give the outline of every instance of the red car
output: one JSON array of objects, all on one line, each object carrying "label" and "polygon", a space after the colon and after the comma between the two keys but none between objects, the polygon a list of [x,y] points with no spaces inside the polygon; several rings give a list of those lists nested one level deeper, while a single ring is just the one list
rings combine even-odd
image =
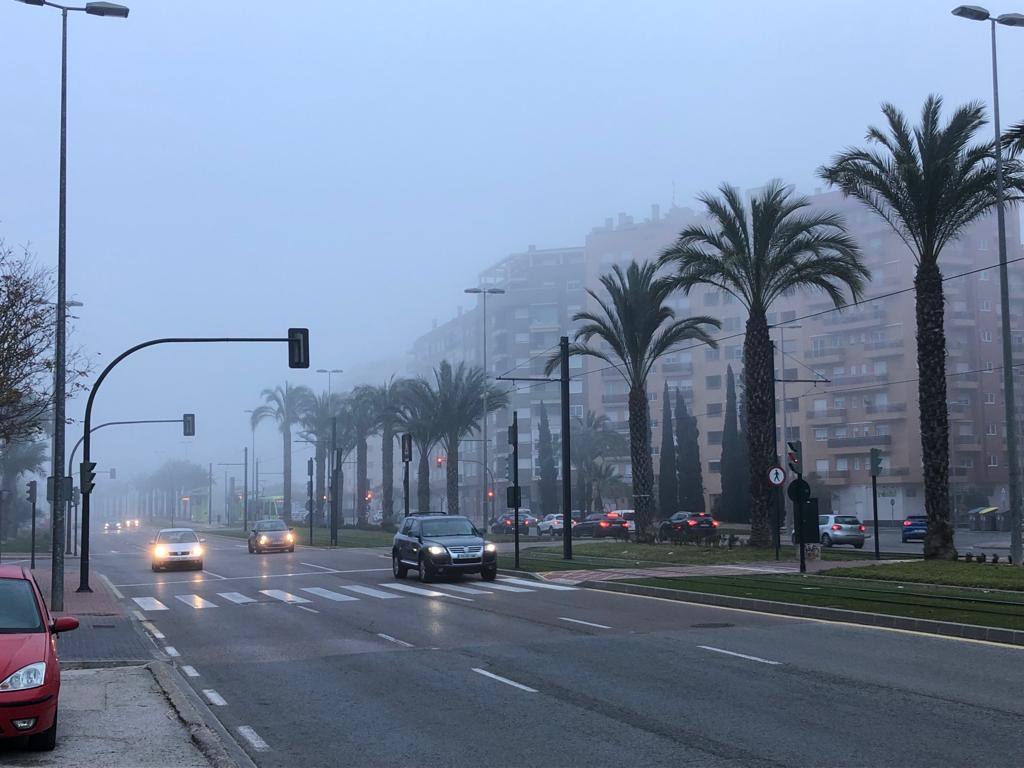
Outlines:
[{"label": "red car", "polygon": [[30,747],[39,750],[53,750],[56,744],[58,702],[60,683],[60,667],[56,646],[57,634],[78,628],[79,622],[73,617],[51,617],[31,572],[20,566],[0,566],[0,739],[27,738]]}]

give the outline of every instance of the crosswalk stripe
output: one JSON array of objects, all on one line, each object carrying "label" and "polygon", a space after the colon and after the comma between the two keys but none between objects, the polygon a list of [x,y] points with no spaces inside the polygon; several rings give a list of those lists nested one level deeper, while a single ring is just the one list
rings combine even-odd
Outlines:
[{"label": "crosswalk stripe", "polygon": [[358,601],[358,598],[342,594],[318,587],[305,587],[302,591],[334,601],[342,602],[345,601]]},{"label": "crosswalk stripe", "polygon": [[226,592],[224,593],[216,593],[221,597],[235,604],[244,604],[257,602],[256,600],[240,593],[236,592]]},{"label": "crosswalk stripe", "polygon": [[523,593],[526,592],[531,592],[534,590],[515,586],[492,582],[488,582],[488,588],[502,591]]},{"label": "crosswalk stripe", "polygon": [[369,587],[358,585],[337,585],[342,589],[368,596],[383,599],[397,599],[403,597],[400,595],[393,594]]},{"label": "crosswalk stripe", "polygon": [[502,577],[501,582],[524,586],[561,591],[574,591],[579,588],[576,587],[554,584],[538,581],[534,581],[512,577]]},{"label": "crosswalk stripe", "polygon": [[134,597],[133,600],[144,610],[156,611],[161,610],[168,610],[167,606],[155,598],[149,597]]},{"label": "crosswalk stripe", "polygon": [[217,607],[215,603],[207,600],[196,594],[186,594],[184,595],[175,595],[176,599],[196,609],[203,609]]},{"label": "crosswalk stripe", "polygon": [[445,597],[457,600],[472,601],[470,598],[464,598],[448,594],[434,590],[426,589],[403,584],[382,584],[381,586],[388,588],[428,597]]},{"label": "crosswalk stripe", "polygon": [[312,602],[306,599],[289,593],[282,590],[271,589],[269,590],[260,590],[261,593],[273,598],[289,604],[302,604]]},{"label": "crosswalk stripe", "polygon": [[444,589],[466,594],[480,595],[487,594],[492,594],[491,592],[481,589],[474,588],[458,585],[450,584],[438,585]]}]

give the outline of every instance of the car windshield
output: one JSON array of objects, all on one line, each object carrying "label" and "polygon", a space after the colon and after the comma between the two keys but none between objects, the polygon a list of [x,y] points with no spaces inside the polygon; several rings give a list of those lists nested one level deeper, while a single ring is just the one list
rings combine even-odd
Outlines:
[{"label": "car windshield", "polygon": [[283,521],[279,520],[273,520],[269,521],[264,521],[257,524],[256,528],[260,531],[282,531],[287,530],[287,527]]},{"label": "car windshield", "polygon": [[448,536],[471,536],[476,535],[472,525],[469,520],[462,518],[454,518],[456,519],[424,520],[422,523],[422,534],[427,537]]},{"label": "car windshield", "polygon": [[860,522],[857,517],[853,516],[836,516],[835,521],[840,524],[851,525],[859,525]]},{"label": "car windshield", "polygon": [[911,516],[906,519],[912,522],[927,522],[927,516]]},{"label": "car windshield", "polygon": [[190,530],[182,530],[178,531],[168,531],[160,532],[157,537],[158,541],[164,543],[193,543],[198,541],[196,534]]},{"label": "car windshield", "polygon": [[28,581],[21,579],[0,579],[0,633],[33,633],[42,632],[44,628],[41,615],[32,589]]}]

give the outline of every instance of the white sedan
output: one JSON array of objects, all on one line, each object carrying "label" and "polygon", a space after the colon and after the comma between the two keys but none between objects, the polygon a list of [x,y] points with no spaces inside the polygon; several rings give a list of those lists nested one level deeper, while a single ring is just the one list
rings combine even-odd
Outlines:
[{"label": "white sedan", "polygon": [[[541,519],[537,525],[538,535],[540,537],[547,535],[553,538],[561,538],[564,528],[564,519],[562,514],[548,514]],[[572,525],[575,525],[575,521],[573,521]]]}]

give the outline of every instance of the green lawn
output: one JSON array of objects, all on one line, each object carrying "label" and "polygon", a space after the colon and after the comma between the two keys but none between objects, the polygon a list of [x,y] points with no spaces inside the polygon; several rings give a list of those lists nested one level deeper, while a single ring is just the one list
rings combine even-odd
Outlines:
[{"label": "green lawn", "polygon": [[[26,531],[15,537],[5,539],[0,547],[0,557],[9,553],[29,553],[31,548],[31,535],[30,531]],[[37,557],[40,553],[47,554],[50,550],[51,542],[49,530],[40,528],[36,534],[36,549]]]},{"label": "green lawn", "polygon": [[[867,579],[855,581],[827,576],[772,575],[760,576],[693,577],[677,579],[632,579],[628,583],[682,590],[887,614],[951,622],[1024,630],[1024,595],[1010,595],[919,584],[901,585],[890,581]],[[863,577],[865,569],[856,569]]]},{"label": "green lawn", "polygon": [[923,561],[874,566],[867,570],[863,568],[839,568],[828,571],[829,576],[844,578],[863,578],[867,576],[875,580],[995,589],[1024,591],[1024,568],[1016,567],[1005,564],[977,563],[968,563],[960,561]]},{"label": "green lawn", "polygon": [[[392,543],[394,534],[378,530],[365,530],[350,528],[339,528],[338,535],[339,546],[355,548],[372,547],[389,547]],[[330,530],[325,527],[314,527],[313,546],[330,546]],[[238,529],[209,531],[210,535],[219,535],[242,539],[247,539],[247,532]],[[296,544],[309,545],[309,531],[308,527],[295,526]]]}]

